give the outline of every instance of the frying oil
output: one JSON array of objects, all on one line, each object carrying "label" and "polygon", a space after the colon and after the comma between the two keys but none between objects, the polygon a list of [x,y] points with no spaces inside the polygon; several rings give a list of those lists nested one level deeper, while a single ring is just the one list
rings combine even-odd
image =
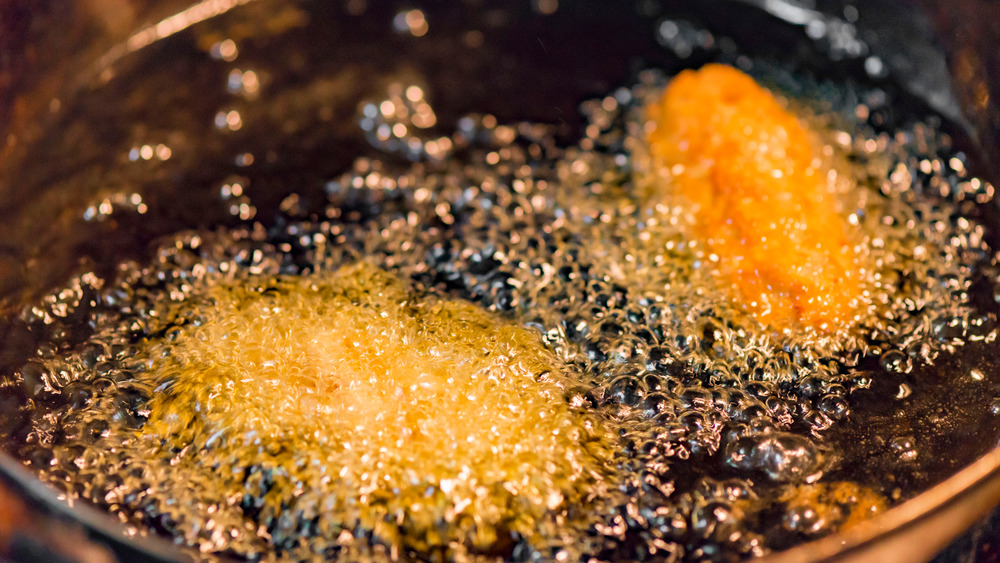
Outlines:
[{"label": "frying oil", "polygon": [[[817,83],[760,65],[760,81],[777,89],[793,84],[800,97],[783,101],[806,119],[850,188],[840,196],[838,214],[856,236],[862,296],[851,321],[819,329],[772,327],[736,300],[709,247],[690,235],[694,219],[683,205],[647,205],[637,168],[646,138],[645,107],[659,96],[669,79],[652,71],[604,98],[584,103],[585,135],[569,147],[557,142],[554,127],[532,123],[500,123],[491,115],[468,115],[448,137],[428,137],[418,122],[436,116],[418,87],[398,83],[362,109],[361,125],[374,147],[411,159],[357,159],[351,171],[327,183],[323,211],[310,212],[289,196],[275,221],[259,223],[249,196],[226,184],[243,227],[178,233],[162,243],[149,263],[122,263],[113,278],[84,273],[22,313],[21,321],[43,341],[35,356],[15,374],[32,398],[13,449],[42,479],[66,495],[102,506],[139,533],[156,532],[195,552],[261,559],[730,560],[754,556],[834,532],[883,511],[933,481],[936,458],[930,436],[895,422],[886,443],[847,440],[877,402],[891,407],[945,386],[959,396],[988,395],[989,381],[960,375],[993,365],[986,345],[995,339],[996,260],[978,213],[993,197],[993,186],[966,174],[964,158],[930,122],[885,127],[891,102],[883,93]],[[857,456],[872,452],[886,470],[859,472]],[[935,367],[947,362],[954,367],[946,383]]]}]

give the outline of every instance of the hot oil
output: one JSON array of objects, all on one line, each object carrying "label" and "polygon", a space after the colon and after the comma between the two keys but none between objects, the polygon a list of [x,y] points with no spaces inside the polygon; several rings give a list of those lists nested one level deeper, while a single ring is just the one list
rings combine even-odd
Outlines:
[{"label": "hot oil", "polygon": [[[194,308],[186,301],[162,340],[145,349],[146,375],[138,382],[157,389],[138,435],[112,435],[102,442],[107,447],[124,447],[130,458],[148,460],[147,472],[166,474],[157,496],[185,497],[173,488],[190,486],[186,474],[217,465],[223,477],[207,482],[205,494],[239,500],[238,509],[266,527],[272,545],[302,558],[319,549],[296,549],[305,524],[312,534],[352,547],[341,535],[363,529],[395,551],[498,553],[517,535],[541,545],[587,526],[586,509],[602,492],[610,466],[611,436],[595,418],[575,412],[563,397],[573,382],[532,332],[506,323],[467,302],[421,295],[375,266],[359,263],[328,272],[295,277],[236,279],[213,286]],[[199,318],[184,317],[192,307]]]},{"label": "hot oil", "polygon": [[[966,173],[964,159],[932,123],[891,123],[892,101],[882,92],[814,82],[760,62],[753,68],[763,83],[799,93],[795,101],[858,186],[845,198],[844,218],[864,237],[866,306],[856,321],[831,331],[776,331],[756,321],[721,288],[710,258],[684,231],[684,208],[652,210],[640,203],[633,158],[643,150],[643,110],[668,81],[647,71],[632,86],[582,105],[587,122],[580,140],[566,145],[553,126],[500,120],[490,114],[459,119],[457,131],[439,132],[429,125],[441,111],[416,83],[396,82],[361,107],[359,123],[378,156],[355,159],[351,171],[325,184],[325,203],[312,207],[294,193],[283,201],[277,219],[261,218],[244,179],[231,177],[219,192],[233,219],[230,227],[182,232],[163,240],[151,261],[124,262],[108,277],[87,272],[21,313],[20,328],[37,354],[11,374],[28,398],[10,424],[7,447],[65,496],[87,500],[118,516],[137,534],[153,531],[200,552],[252,558],[734,559],[758,555],[843,529],[911,497],[994,445],[977,437],[998,435],[995,338],[997,273],[978,210],[992,202],[992,187]],[[393,309],[411,307],[404,323],[437,326],[442,339],[430,347],[445,359],[449,338],[482,344],[485,334],[513,331],[517,345],[501,366],[526,375],[516,401],[527,400],[546,414],[528,429],[564,423],[581,441],[536,438],[522,474],[537,477],[530,492],[512,474],[494,473],[491,488],[470,511],[473,524],[461,520],[462,487],[490,472],[489,463],[462,469],[423,464],[433,453],[405,440],[382,443],[374,420],[371,439],[322,417],[352,406],[337,393],[352,377],[323,379],[332,334],[373,325],[311,314],[343,292],[342,283],[361,292],[374,285]],[[500,402],[476,397],[475,425],[462,430],[480,446],[490,442],[470,430],[511,418],[493,410]],[[474,332],[448,325],[439,317],[452,306],[476,320]],[[434,429],[448,434],[448,413],[436,412],[412,390]],[[119,207],[139,208],[129,199],[80,211],[113,218]],[[402,380],[425,368],[413,363],[387,364]],[[371,283],[344,273],[359,261],[369,264]],[[376,466],[390,483],[366,483],[362,468]],[[420,462],[393,466],[392,460],[420,453]],[[335,454],[345,443],[373,451]],[[403,466],[423,468],[406,483]],[[331,308],[330,315],[344,314],[357,304]]]}]

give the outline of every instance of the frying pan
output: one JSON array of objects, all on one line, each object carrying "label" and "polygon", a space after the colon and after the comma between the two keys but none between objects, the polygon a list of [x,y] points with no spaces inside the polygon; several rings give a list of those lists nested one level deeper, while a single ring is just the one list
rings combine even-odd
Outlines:
[{"label": "frying pan", "polygon": [[[232,224],[234,218],[216,205],[218,180],[236,172],[251,178],[259,217],[264,217],[291,193],[320,198],[323,183],[371,149],[354,125],[358,102],[400,75],[421,82],[433,97],[441,131],[469,112],[492,112],[501,122],[526,120],[552,123],[566,141],[579,137],[578,102],[622,86],[641,68],[658,67],[670,73],[717,58],[722,50],[775,60],[797,72],[887,90],[905,115],[937,115],[978,176],[996,181],[1000,157],[1000,52],[992,41],[1000,35],[1000,4],[983,0],[949,2],[744,0],[516,1],[413,2],[365,0],[280,2],[269,0],[82,0],[78,2],[10,0],[0,5],[0,315],[9,319],[18,308],[64,282],[81,264],[107,274],[122,260],[142,259],[151,241],[184,228]],[[925,492],[850,530],[768,556],[767,561],[926,561],[1000,502],[1000,431],[991,428],[964,436]],[[92,507],[64,503],[11,457],[0,452],[0,478],[35,508],[81,528],[124,560],[163,561],[187,558],[159,537],[127,537],[117,523]],[[229,136],[212,125],[230,101],[224,82],[226,34],[237,34],[249,48],[238,56],[257,65],[268,83],[287,86],[264,107],[249,110],[278,129],[272,134]],[[142,192],[144,206],[160,212],[102,222],[82,221],[77,210],[109,186]],[[3,323],[0,373],[11,373],[35,343],[10,323]],[[148,142],[176,147],[169,159],[137,170],[120,148]],[[432,32],[419,33],[400,25],[400,14],[419,8]],[[18,408],[16,392],[8,385],[0,397],[0,412]],[[663,21],[678,23],[687,36],[663,36]],[[238,154],[258,154],[255,165],[233,164]]]}]

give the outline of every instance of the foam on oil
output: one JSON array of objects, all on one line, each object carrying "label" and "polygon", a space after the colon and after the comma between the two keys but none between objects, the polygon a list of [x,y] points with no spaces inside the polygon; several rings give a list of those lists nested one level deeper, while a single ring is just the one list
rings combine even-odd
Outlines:
[{"label": "foam on oil", "polygon": [[610,440],[595,419],[573,412],[563,396],[570,379],[534,333],[507,323],[469,303],[411,291],[403,281],[375,267],[362,263],[312,275],[228,280],[208,288],[194,305],[200,320],[168,329],[167,337],[146,342],[138,357],[148,365],[138,382],[158,389],[129,455],[145,459],[172,482],[182,481],[187,473],[209,463],[215,470],[214,493],[255,514],[276,544],[290,544],[299,532],[297,522],[283,517],[288,511],[310,516],[313,533],[330,538],[359,529],[370,530],[373,541],[419,552],[489,552],[516,534],[540,545],[562,533],[570,506],[578,519],[609,467]]}]

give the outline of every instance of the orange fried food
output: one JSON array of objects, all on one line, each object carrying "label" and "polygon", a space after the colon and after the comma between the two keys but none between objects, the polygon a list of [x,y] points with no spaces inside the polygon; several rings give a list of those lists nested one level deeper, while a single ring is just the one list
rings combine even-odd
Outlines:
[{"label": "orange fried food", "polygon": [[658,172],[649,196],[653,199],[677,198],[690,208],[696,231],[722,276],[731,277],[736,299],[761,322],[779,329],[813,327],[824,332],[852,318],[860,290],[858,268],[847,222],[838,209],[838,197],[832,187],[816,135],[770,93],[741,71],[725,65],[709,64],[698,71],[684,71],[673,79],[660,100],[647,108],[652,124],[647,134],[652,166]]}]

